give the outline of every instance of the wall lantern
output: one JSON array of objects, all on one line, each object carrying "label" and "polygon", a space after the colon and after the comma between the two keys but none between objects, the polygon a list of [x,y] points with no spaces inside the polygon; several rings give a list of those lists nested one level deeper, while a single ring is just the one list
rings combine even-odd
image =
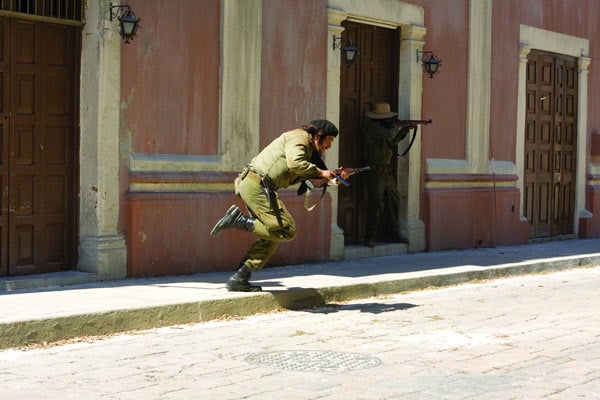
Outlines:
[{"label": "wall lantern", "polygon": [[436,58],[434,54],[430,51],[423,51],[417,50],[417,60],[416,58],[417,63],[421,62],[423,66],[423,70],[428,74],[431,79],[434,75],[439,72],[439,67],[440,69],[443,60]]},{"label": "wall lantern", "polygon": [[120,25],[120,32],[121,36],[127,44],[134,38],[139,27],[139,24],[141,20],[140,18],[136,17],[133,11],[129,5],[113,5],[111,1],[109,4],[110,17],[110,21],[113,21],[114,18],[118,18]]},{"label": "wall lantern", "polygon": [[[345,57],[348,67],[349,67],[354,63],[355,59],[359,52],[357,48],[353,44],[351,38],[348,38],[346,45],[341,49]],[[333,51],[341,47],[342,37],[333,35]]]}]

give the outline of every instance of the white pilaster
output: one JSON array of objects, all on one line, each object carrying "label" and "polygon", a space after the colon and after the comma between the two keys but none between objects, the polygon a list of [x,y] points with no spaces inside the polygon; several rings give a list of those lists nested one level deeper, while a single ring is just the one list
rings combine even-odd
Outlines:
[{"label": "white pilaster", "polygon": [[[517,98],[517,121],[516,144],[516,156],[515,160],[516,170],[518,178],[517,183],[517,187],[521,193],[523,193],[524,177],[525,128],[526,120],[526,86],[524,85],[519,87]],[[521,45],[519,56],[519,67],[518,78],[519,82],[526,83],[526,74],[528,55],[532,49],[525,45]],[[519,207],[521,219],[525,218],[523,215],[523,206],[524,196],[520,196],[520,203]]]},{"label": "white pilaster", "polygon": [[[333,37],[340,37],[344,29],[340,24],[347,17],[347,13],[332,9],[328,9],[327,80],[326,118],[339,127],[340,103],[340,80],[341,52],[338,48],[333,50]],[[337,187],[331,186],[328,191],[332,199],[331,230],[330,255],[330,260],[339,260],[344,259],[344,235],[343,230],[337,225],[338,207],[338,192]],[[339,165],[339,141],[336,140],[328,154],[328,164],[334,168]]]},{"label": "white pilaster", "polygon": [[[409,240],[409,252],[419,252],[425,250],[425,230],[424,222],[419,218],[420,206],[421,148],[421,139],[422,135],[418,132],[412,147],[406,157],[398,158],[398,190],[406,200],[406,208],[400,210],[401,230],[403,236]],[[401,29],[398,111],[399,117],[403,119],[421,119],[422,78],[423,76],[422,65],[417,62],[417,50],[423,50],[427,29],[421,26],[408,26]]]},{"label": "white pilaster", "polygon": [[86,21],[82,36],[81,95],[82,103],[81,112],[80,170],[79,269],[95,273],[103,278],[120,278],[126,276],[126,252],[125,239],[118,231],[118,218],[120,206],[119,189],[119,164],[120,160],[119,137],[120,115],[120,79],[121,41],[118,21],[109,21],[109,9],[107,1],[87,2]]},{"label": "white pilaster", "polygon": [[585,195],[586,181],[587,140],[587,129],[588,101],[587,101],[589,66],[591,58],[582,55],[578,61],[579,84],[578,91],[578,120],[577,165],[576,210],[574,228],[575,234],[578,234],[579,223],[578,218],[590,218],[592,214],[585,206],[586,194]]}]

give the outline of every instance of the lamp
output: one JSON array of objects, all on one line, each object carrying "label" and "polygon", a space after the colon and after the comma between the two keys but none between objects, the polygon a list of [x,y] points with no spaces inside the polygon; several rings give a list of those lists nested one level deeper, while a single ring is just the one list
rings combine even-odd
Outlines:
[{"label": "lamp", "polygon": [[[348,67],[352,65],[355,59],[359,52],[358,48],[353,45],[351,38],[348,38],[345,46],[341,50],[345,57]],[[341,47],[342,37],[333,35],[333,51]]]},{"label": "lamp", "polygon": [[120,24],[120,34],[121,36],[127,44],[134,38],[138,30],[141,19],[136,16],[133,11],[129,5],[113,5],[111,1],[109,4],[110,17],[110,21],[113,21],[113,19],[118,17]]},{"label": "lamp", "polygon": [[437,58],[431,51],[423,51],[417,50],[417,60],[416,58],[417,64],[420,60],[423,66],[423,69],[429,76],[431,79],[437,73],[438,73],[442,63],[442,60]]}]

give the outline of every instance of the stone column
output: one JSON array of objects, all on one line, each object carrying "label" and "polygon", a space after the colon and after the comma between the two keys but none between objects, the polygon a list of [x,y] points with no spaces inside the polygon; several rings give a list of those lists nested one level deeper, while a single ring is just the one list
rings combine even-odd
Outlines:
[{"label": "stone column", "polygon": [[[419,131],[412,147],[406,157],[400,157],[398,161],[398,184],[403,203],[400,210],[401,232],[409,241],[408,252],[419,252],[425,249],[425,229],[424,222],[419,218],[421,195],[420,183],[421,171],[421,135]],[[426,28],[419,26],[401,27],[400,60],[400,71],[398,109],[399,119],[421,119],[422,91],[422,82],[423,76],[422,65],[417,62],[417,50],[423,50]]]},{"label": "stone column", "polygon": [[519,92],[517,98],[517,122],[515,163],[518,178],[517,183],[517,187],[521,194],[519,207],[520,217],[522,221],[527,219],[523,216],[524,186],[524,165],[525,143],[524,135],[526,120],[526,71],[528,59],[528,55],[532,49],[528,46],[521,43],[519,54],[519,76],[518,80],[519,84]]},{"label": "stone column", "polygon": [[[333,50],[333,37],[340,37],[344,29],[341,25],[342,21],[347,18],[347,14],[338,10],[332,9],[328,9],[327,62],[327,88],[326,111],[326,118],[339,127],[340,107],[339,109],[340,95],[340,77],[341,55],[340,48]],[[331,186],[327,189],[332,198],[331,230],[330,257],[331,260],[339,260],[344,259],[345,253],[343,230],[337,225],[338,207],[338,191],[336,186]],[[327,155],[327,161],[330,166],[335,166],[339,165],[339,141],[336,140]]]},{"label": "stone column", "polygon": [[586,165],[588,157],[587,138],[588,140],[587,130],[588,100],[588,84],[589,66],[591,62],[591,58],[586,56],[581,56],[578,60],[578,77],[579,81],[578,94],[578,137],[577,160],[576,199],[576,216],[580,221],[575,221],[574,228],[575,235],[579,236],[579,228],[582,223],[586,223],[593,215],[590,211],[586,209]]},{"label": "stone column", "polygon": [[118,21],[109,21],[109,1],[87,2],[86,21],[82,34],[80,136],[80,171],[79,270],[92,272],[104,279],[122,278],[126,276],[126,246],[124,236],[118,232],[118,217],[121,206],[119,195],[119,153],[121,40]]}]

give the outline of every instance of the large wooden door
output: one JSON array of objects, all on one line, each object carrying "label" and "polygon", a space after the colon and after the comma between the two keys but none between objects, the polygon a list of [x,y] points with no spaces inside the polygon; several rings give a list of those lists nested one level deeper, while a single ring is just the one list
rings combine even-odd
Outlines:
[{"label": "large wooden door", "polygon": [[[375,103],[381,101],[389,102],[393,109],[397,109],[399,31],[380,27],[345,21],[342,25],[346,27],[341,36],[344,45],[349,37],[360,52],[355,63],[348,67],[342,55],[340,103],[340,165],[350,167],[364,166],[364,139],[361,132],[366,112],[370,111]],[[344,230],[345,244],[359,243],[364,239],[367,205],[367,197],[365,181],[366,176],[360,174],[351,178],[353,183],[348,187],[339,187],[338,214],[338,225]]]},{"label": "large wooden door", "polygon": [[10,18],[0,18],[2,29],[1,92],[2,144],[0,180],[2,184],[1,231],[1,275],[19,275],[63,270],[73,265],[75,154],[77,147],[75,141],[77,84],[77,27]]},{"label": "large wooden door", "polygon": [[532,50],[528,56],[527,71],[527,108],[525,142],[524,209],[523,213],[529,222],[529,238],[551,237],[572,234],[574,228],[576,147],[577,131],[577,63],[575,58]]},{"label": "large wooden door", "polygon": [[0,185],[2,192],[0,199],[0,276],[4,276],[8,274],[8,246],[9,216],[9,193],[8,189],[9,181],[9,120],[10,116],[9,95],[10,69],[10,20],[5,18],[0,18],[0,86],[0,164]]}]

